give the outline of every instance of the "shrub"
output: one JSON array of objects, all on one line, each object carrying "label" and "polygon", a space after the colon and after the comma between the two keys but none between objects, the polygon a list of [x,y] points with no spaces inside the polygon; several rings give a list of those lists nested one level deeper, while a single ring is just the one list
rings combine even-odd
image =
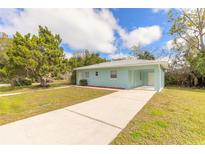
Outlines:
[{"label": "shrub", "polygon": [[12,85],[15,86],[27,86],[32,84],[32,80],[27,78],[23,78],[25,79],[17,79],[12,81]]},{"label": "shrub", "polygon": [[87,86],[88,84],[86,79],[83,79],[79,81],[79,84],[82,86]]}]

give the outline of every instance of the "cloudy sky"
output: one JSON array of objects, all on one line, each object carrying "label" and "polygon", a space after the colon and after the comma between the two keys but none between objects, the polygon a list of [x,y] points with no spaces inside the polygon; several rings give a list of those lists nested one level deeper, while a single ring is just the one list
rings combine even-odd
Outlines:
[{"label": "cloudy sky", "polygon": [[169,49],[171,45],[170,43],[172,39],[168,34],[168,32],[170,25],[167,20],[167,13],[168,9],[0,9],[0,31],[5,32],[11,36],[17,31],[23,33],[23,34],[30,33],[36,34],[38,29],[38,25],[46,26],[55,33],[59,33],[63,41],[62,45],[68,57],[72,55],[76,51],[84,49],[88,49],[95,52],[99,52],[102,57],[109,58],[115,58],[127,56],[130,52],[130,48],[134,45],[139,45],[147,49],[150,49],[157,57],[157,53],[156,49],[163,47]]}]

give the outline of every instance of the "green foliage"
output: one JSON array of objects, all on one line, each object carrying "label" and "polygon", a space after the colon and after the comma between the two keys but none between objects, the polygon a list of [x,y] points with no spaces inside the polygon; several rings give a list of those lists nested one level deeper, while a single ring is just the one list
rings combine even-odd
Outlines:
[{"label": "green foliage", "polygon": [[72,73],[71,78],[71,82],[72,84],[76,84],[76,70],[75,72],[74,68],[79,67],[81,67],[89,65],[101,63],[106,61],[105,59],[101,58],[99,54],[98,53],[94,53],[87,50],[85,50],[85,51],[77,53],[72,57],[69,59],[68,64],[70,68],[70,70]]},{"label": "green foliage", "polygon": [[205,34],[203,30],[205,29],[205,9],[199,8],[195,9],[182,9],[179,11],[173,10],[175,11],[170,11],[168,15],[169,19],[169,20],[172,24],[171,28],[170,29],[170,34],[174,36],[175,38],[174,44],[176,52],[176,55],[180,62],[181,64],[182,62],[182,58],[185,59],[183,63],[188,66],[183,66],[190,70],[188,82],[193,83],[194,86],[204,86],[205,84],[205,44],[204,40]]},{"label": "green foliage", "polygon": [[71,84],[76,84],[76,72],[77,71],[73,70],[71,76]]},{"label": "green foliage", "polygon": [[68,61],[70,68],[71,66],[71,70],[72,70],[77,67],[80,67],[89,65],[101,63],[106,61],[105,59],[101,58],[99,54],[97,53],[93,53],[87,50],[83,51],[85,52],[76,53],[76,55],[75,55],[69,59],[69,63]]},{"label": "green foliage", "polygon": [[88,84],[86,79],[83,79],[79,81],[80,86],[87,86]]},{"label": "green foliage", "polygon": [[14,36],[12,40],[12,44],[7,53],[9,60],[8,58],[9,63],[7,67],[8,67],[9,72],[8,73],[9,77],[11,80],[15,80],[19,78],[23,78],[30,77],[31,75],[32,69],[36,67],[37,63],[35,63],[34,58],[34,56],[32,50],[32,41],[30,35],[31,34],[28,34],[24,36],[17,32]]},{"label": "green foliage", "polygon": [[138,55],[138,58],[141,59],[150,60],[154,60],[155,59],[154,55],[153,55],[149,52],[148,51],[144,51],[144,52]]},{"label": "green foliage", "polygon": [[1,37],[0,40],[0,81],[6,81],[7,79],[7,68],[6,70],[5,66],[8,65],[8,58],[6,52],[10,46],[11,44],[11,40],[9,38],[5,37]]},{"label": "green foliage", "polygon": [[28,86],[32,84],[32,80],[30,79],[24,78],[22,79],[21,79],[13,81],[12,85],[15,86]]},{"label": "green foliage", "polygon": [[177,85],[177,77],[176,73],[172,74],[170,73],[166,73],[165,76],[165,86],[173,85]]},{"label": "green foliage", "polygon": [[27,34],[25,35],[24,36],[17,32],[14,36],[12,40],[12,45],[9,49],[7,53],[7,54],[9,58],[9,66],[8,64],[9,75],[10,79],[14,80],[20,78],[29,78],[37,80],[41,82],[41,86],[47,86],[47,81],[57,76],[61,73],[65,73],[68,70],[67,67],[68,62],[65,57],[64,52],[62,47],[60,47],[61,41],[61,39],[59,35],[55,35],[50,31],[49,31],[47,27],[43,27],[39,26],[38,36],[34,35]]},{"label": "green foliage", "polygon": [[154,60],[155,59],[154,55],[149,52],[150,51],[144,50],[139,46],[134,46],[130,49],[132,50],[132,54],[139,59],[150,60]]},{"label": "green foliage", "polygon": [[197,55],[198,56],[190,58],[190,60],[189,60],[191,64],[195,70],[198,74],[205,77],[205,53],[201,53],[197,54]]},{"label": "green foliage", "polygon": [[7,77],[7,71],[6,67],[2,67],[4,68],[0,68],[0,81],[6,81]]}]

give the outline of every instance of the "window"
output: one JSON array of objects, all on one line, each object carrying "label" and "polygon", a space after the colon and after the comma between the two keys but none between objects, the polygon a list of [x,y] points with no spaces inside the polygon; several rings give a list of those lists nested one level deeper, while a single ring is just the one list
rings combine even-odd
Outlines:
[{"label": "window", "polygon": [[117,78],[117,71],[116,70],[112,70],[110,73],[110,78]]},{"label": "window", "polygon": [[140,72],[140,80],[142,80],[142,72]]},{"label": "window", "polygon": [[98,76],[98,72],[95,72],[95,75]]},{"label": "window", "polygon": [[89,78],[89,72],[85,72],[85,78]]}]

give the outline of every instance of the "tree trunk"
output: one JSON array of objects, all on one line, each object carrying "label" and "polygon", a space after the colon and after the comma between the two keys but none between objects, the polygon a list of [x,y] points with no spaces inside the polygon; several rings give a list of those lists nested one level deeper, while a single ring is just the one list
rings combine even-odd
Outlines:
[{"label": "tree trunk", "polygon": [[194,86],[197,86],[198,84],[198,78],[196,77],[194,77]]},{"label": "tree trunk", "polygon": [[49,86],[48,85],[46,78],[41,78],[40,81],[40,86],[45,87]]},{"label": "tree trunk", "polygon": [[202,79],[202,87],[205,87],[205,81],[203,76]]}]

